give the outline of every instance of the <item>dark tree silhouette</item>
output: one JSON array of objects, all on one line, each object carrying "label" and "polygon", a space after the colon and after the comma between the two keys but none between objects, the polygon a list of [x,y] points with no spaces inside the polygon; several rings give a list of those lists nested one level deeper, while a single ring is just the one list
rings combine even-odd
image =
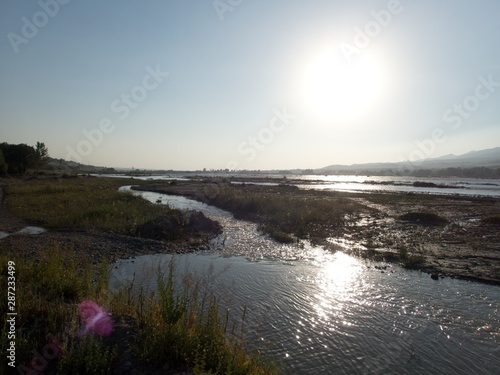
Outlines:
[{"label": "dark tree silhouette", "polygon": [[49,158],[49,156],[48,149],[43,142],[37,142],[35,148],[32,165],[35,169],[38,172],[40,168],[47,166]]},{"label": "dark tree silhouette", "polygon": [[2,149],[0,149],[0,175],[3,175],[7,173],[7,167],[8,167],[6,162],[5,159]]},{"label": "dark tree silhouette", "polygon": [[10,174],[21,174],[25,173],[27,169],[33,162],[35,151],[34,147],[23,144],[14,145],[6,143],[1,143],[0,148],[4,155],[5,161],[7,165],[7,172]]}]

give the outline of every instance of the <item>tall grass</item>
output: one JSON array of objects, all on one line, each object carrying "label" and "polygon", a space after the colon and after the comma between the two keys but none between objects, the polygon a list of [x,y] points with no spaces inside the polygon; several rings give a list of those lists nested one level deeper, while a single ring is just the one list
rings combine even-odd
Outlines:
[{"label": "tall grass", "polygon": [[119,192],[117,188],[130,182],[130,180],[83,177],[78,178],[42,180],[9,186],[8,191],[8,208],[16,216],[39,223],[48,228],[78,228],[85,229],[98,228],[120,234],[134,234],[138,226],[163,214],[182,215],[176,210],[172,210],[165,206],[149,204],[139,197]]},{"label": "tall grass", "polygon": [[269,187],[253,186],[238,186],[224,185],[217,196],[209,200],[209,203],[233,213],[235,217],[253,221],[259,223],[261,230],[267,233],[280,242],[293,242],[291,235],[301,238],[308,238],[312,239],[323,238],[337,231],[344,226],[350,217],[357,214],[366,208],[348,198],[332,193],[316,192],[314,194],[288,186]]},{"label": "tall grass", "polygon": [[[87,299],[93,300],[108,310],[116,324],[126,317],[132,320],[135,329],[140,334],[127,337],[135,355],[149,368],[160,368],[167,362],[174,368],[186,368],[198,374],[278,374],[277,366],[262,361],[258,355],[250,356],[246,353],[241,334],[237,334],[236,324],[231,325],[228,314],[221,314],[222,308],[207,279],[196,278],[191,273],[179,278],[175,262],[171,262],[166,269],[158,269],[157,276],[158,288],[156,293],[140,288],[137,294],[131,284],[115,293],[108,293],[108,265],[105,261],[95,266],[90,257],[75,254],[72,248],[64,248],[52,243],[37,259],[22,259],[13,253],[0,255],[0,274],[6,274],[8,261],[14,261],[16,269],[16,306],[18,314],[16,318],[16,365],[22,366],[26,374],[36,353],[44,353],[43,348],[55,337],[62,354],[59,358],[47,360],[46,368],[58,374],[112,374],[118,364],[120,341],[112,336],[103,340],[91,335],[82,336],[77,306],[80,301]],[[7,316],[7,297],[0,300],[0,314]],[[0,351],[7,353],[7,340],[0,340]],[[6,277],[0,279],[0,287],[6,291]],[[4,324],[2,328],[2,338],[7,336],[8,326]]]},{"label": "tall grass", "polygon": [[[196,278],[191,274],[186,274],[183,278],[176,277],[176,267],[174,257],[165,270],[157,269],[157,282],[158,288],[156,296],[149,296],[149,302],[146,308],[143,330],[137,351],[142,358],[158,365],[163,364],[166,360],[171,363],[186,366],[198,374],[278,374],[278,367],[270,362],[263,362],[259,355],[255,354],[250,356],[246,353],[242,337],[236,324],[231,321],[228,309],[221,315],[222,308],[219,300],[202,278]],[[239,328],[243,328],[244,314]]]},{"label": "tall grass", "polygon": [[[34,352],[41,353],[48,342],[48,337],[58,337],[64,350],[68,352],[66,360],[73,360],[80,356],[79,350],[69,338],[73,335],[78,324],[76,305],[82,298],[91,298],[98,301],[104,302],[103,296],[107,293],[102,289],[106,283],[107,275],[100,272],[93,267],[91,260],[75,255],[72,248],[65,249],[53,244],[46,252],[40,254],[39,259],[22,259],[13,254],[0,254],[0,262],[1,274],[5,274],[8,261],[14,261],[15,265],[16,285],[16,365],[29,367],[31,362],[35,356]],[[99,350],[89,363],[111,363],[113,357]],[[0,304],[1,315],[6,316],[7,311],[6,298],[2,298]],[[66,370],[60,369],[59,374],[81,374],[73,368]],[[94,350],[99,343],[93,341],[86,343],[86,348]],[[5,347],[7,340],[2,340],[0,345],[2,352],[6,351]],[[2,290],[6,290],[6,278],[2,278],[1,283]],[[6,325],[2,330],[2,337],[6,337]]]}]

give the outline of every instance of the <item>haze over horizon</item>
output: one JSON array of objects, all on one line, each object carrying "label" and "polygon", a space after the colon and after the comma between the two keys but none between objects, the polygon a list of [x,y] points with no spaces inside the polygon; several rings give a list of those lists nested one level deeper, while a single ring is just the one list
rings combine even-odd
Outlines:
[{"label": "haze over horizon", "polygon": [[319,168],[332,164],[352,164],[412,160],[498,147],[500,136],[500,51],[496,46],[500,36],[500,8],[496,2],[405,0],[343,2],[320,0],[313,1],[211,0],[200,2],[173,1],[166,3],[158,0],[142,3],[128,0],[103,2],[59,0],[3,2],[0,6],[1,43],[0,142],[34,144],[40,140],[48,146],[51,156],[88,164],[128,168],[189,170],[210,169],[276,169]]}]

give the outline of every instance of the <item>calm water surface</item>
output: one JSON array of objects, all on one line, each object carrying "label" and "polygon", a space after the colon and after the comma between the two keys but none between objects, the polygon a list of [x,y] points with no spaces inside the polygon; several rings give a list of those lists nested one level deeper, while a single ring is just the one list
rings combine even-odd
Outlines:
[{"label": "calm water surface", "polygon": [[[198,274],[211,273],[215,289],[232,309],[233,318],[242,316],[243,306],[247,307],[245,329],[247,342],[267,355],[282,361],[286,374],[500,374],[500,287],[451,279],[433,280],[426,274],[389,265],[356,259],[339,252],[333,254],[307,244],[289,246],[279,245],[259,234],[253,224],[236,220],[227,212],[183,198],[162,195],[162,202],[181,208],[199,209],[223,224],[224,232],[213,244],[213,249],[207,254],[192,254],[177,256],[178,268]],[[154,289],[155,283],[152,270],[168,262],[171,257],[157,255],[119,261],[113,269],[110,287],[115,289],[135,276],[137,281]],[[135,193],[155,202],[161,196],[155,193]]]}]

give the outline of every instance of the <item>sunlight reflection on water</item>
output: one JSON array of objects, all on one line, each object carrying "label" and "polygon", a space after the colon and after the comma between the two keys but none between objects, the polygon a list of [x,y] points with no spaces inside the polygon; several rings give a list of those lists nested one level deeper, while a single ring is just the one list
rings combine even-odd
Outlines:
[{"label": "sunlight reflection on water", "polygon": [[[259,234],[253,224],[236,220],[228,213],[198,202],[182,202],[190,208],[198,209],[222,223],[226,237],[225,246],[202,255],[190,254],[178,256],[179,270],[188,270],[200,276],[212,266],[211,282],[225,304],[232,307],[233,317],[240,317],[245,305],[247,310],[245,333],[249,349],[256,348],[266,355],[284,362],[285,374],[414,374],[433,373],[468,374],[493,374],[500,366],[500,287],[449,279],[434,281],[427,274],[406,270],[387,264],[382,264],[352,257],[341,252],[331,253],[307,243],[302,246],[281,246]],[[115,288],[136,276],[136,282],[155,287],[155,270],[169,261],[170,256],[146,256],[131,260],[120,260],[113,269],[110,287]],[[162,201],[173,200],[165,195]],[[158,199],[154,194],[147,199]]]}]

